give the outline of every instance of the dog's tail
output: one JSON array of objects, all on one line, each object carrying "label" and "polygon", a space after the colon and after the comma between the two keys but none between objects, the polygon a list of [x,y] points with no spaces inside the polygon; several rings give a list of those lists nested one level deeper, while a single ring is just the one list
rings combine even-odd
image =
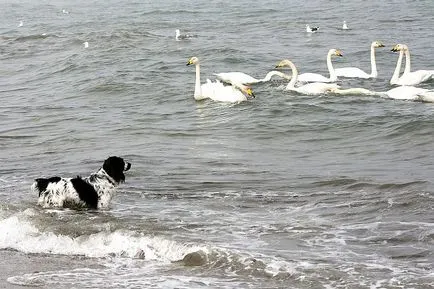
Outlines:
[{"label": "dog's tail", "polygon": [[32,184],[31,189],[34,192],[38,192],[38,196],[40,196],[42,192],[44,192],[49,184],[50,183],[56,183],[60,181],[61,179],[62,178],[55,176],[57,177],[45,178],[38,178],[34,180],[36,181]]}]

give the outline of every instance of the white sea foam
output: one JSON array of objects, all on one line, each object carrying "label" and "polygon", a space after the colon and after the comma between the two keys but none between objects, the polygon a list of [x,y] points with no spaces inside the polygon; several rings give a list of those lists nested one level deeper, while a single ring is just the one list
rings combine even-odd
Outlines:
[{"label": "white sea foam", "polygon": [[[260,275],[273,278],[285,278],[296,273],[295,269],[296,265],[283,259],[260,255],[253,256],[245,252],[241,252],[237,250],[184,243],[166,239],[164,237],[146,236],[142,233],[126,230],[106,231],[75,237],[59,234],[39,228],[33,221],[38,215],[38,211],[34,209],[27,210],[7,216],[0,220],[0,249],[13,249],[24,253],[55,254],[66,256],[85,256],[91,258],[98,258],[97,262],[103,268],[80,268],[68,270],[59,270],[26,274],[8,277],[8,283],[27,286],[47,286],[58,284],[77,286],[89,286],[111,288],[128,287],[132,285],[146,287],[152,284],[158,284],[156,288],[166,288],[171,284],[179,288],[197,288],[198,283],[203,284],[212,284],[220,288],[225,288],[225,284],[220,284],[219,280],[209,281],[213,278],[206,276],[192,280],[189,276],[177,276],[173,275],[163,276],[165,271],[180,265],[176,261],[182,260],[188,253],[200,251],[205,253],[209,262],[206,266],[215,270],[224,270],[225,274],[242,275]],[[145,260],[134,259],[139,248],[145,252]],[[162,273],[161,268],[166,268]]]},{"label": "white sea foam", "polygon": [[134,257],[139,249],[144,251],[146,260],[157,260],[163,262],[169,262],[181,259],[187,254],[191,252],[201,250],[206,252],[207,248],[203,246],[195,246],[176,242],[158,237],[150,237],[126,230],[120,230],[112,232],[103,232],[75,237],[41,231],[26,218],[35,214],[30,210],[29,210],[10,216],[4,219],[0,220],[0,249],[12,249],[27,253],[42,253],[68,255],[82,255],[88,257],[94,257],[98,258],[110,256]]}]

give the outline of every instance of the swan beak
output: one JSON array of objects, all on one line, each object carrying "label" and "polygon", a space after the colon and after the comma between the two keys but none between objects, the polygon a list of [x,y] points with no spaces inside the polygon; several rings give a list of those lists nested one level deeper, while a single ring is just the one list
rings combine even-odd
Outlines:
[{"label": "swan beak", "polygon": [[193,57],[189,59],[186,65],[187,66],[195,64],[194,63],[194,57]]},{"label": "swan beak", "polygon": [[335,55],[338,56],[343,57],[343,55],[341,51],[339,50],[337,50]]},{"label": "swan beak", "polygon": [[380,48],[381,47],[385,47],[385,45],[381,43],[380,43],[378,47]]},{"label": "swan beak", "polygon": [[281,68],[285,66],[285,63],[284,65],[283,61],[279,62],[275,67],[276,68]]},{"label": "swan beak", "polygon": [[391,50],[393,52],[397,52],[401,50],[401,46],[398,44],[394,46]]}]

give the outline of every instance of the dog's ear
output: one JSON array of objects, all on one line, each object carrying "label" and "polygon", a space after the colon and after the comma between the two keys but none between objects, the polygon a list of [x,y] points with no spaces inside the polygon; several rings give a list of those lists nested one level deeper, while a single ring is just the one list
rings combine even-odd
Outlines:
[{"label": "dog's ear", "polygon": [[119,157],[113,156],[112,156],[105,160],[105,161],[103,165],[103,168],[107,173],[110,176],[117,182],[119,183],[125,181],[125,176],[123,172],[124,171],[125,163],[123,159]]}]

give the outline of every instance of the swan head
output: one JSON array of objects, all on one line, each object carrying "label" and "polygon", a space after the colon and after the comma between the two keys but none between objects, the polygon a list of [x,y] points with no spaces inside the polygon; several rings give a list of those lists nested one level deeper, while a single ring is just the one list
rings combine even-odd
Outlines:
[{"label": "swan head", "polygon": [[338,49],[330,49],[329,52],[329,54],[333,56],[337,56],[341,57],[343,56],[342,51],[341,51]]},{"label": "swan head", "polygon": [[371,45],[373,46],[371,47],[378,48],[385,47],[385,46],[382,42],[378,41],[373,41]]},{"label": "swan head", "polygon": [[241,88],[242,92],[246,94],[246,95],[251,97],[254,98],[255,98],[255,96],[252,89],[251,88],[251,87],[246,86],[243,88]]},{"label": "swan head", "polygon": [[188,61],[186,65],[188,66],[189,65],[195,65],[199,63],[199,59],[196,57],[191,57]]},{"label": "swan head", "polygon": [[409,48],[406,46],[408,45],[402,44],[396,44],[391,50],[393,52],[404,51]]},{"label": "swan head", "polygon": [[[245,95],[248,97],[256,98],[251,87],[237,82],[230,82],[231,85],[239,90]],[[219,83],[220,83],[218,79],[217,81]]]},{"label": "swan head", "polygon": [[289,59],[285,59],[281,61],[275,66],[275,68],[279,68],[291,66],[291,63],[293,66],[293,64]]},{"label": "swan head", "polygon": [[242,92],[244,94],[247,96],[254,98],[255,98],[255,96],[252,89],[251,88],[251,87],[243,85],[238,85],[234,84],[235,87],[239,88]]}]

